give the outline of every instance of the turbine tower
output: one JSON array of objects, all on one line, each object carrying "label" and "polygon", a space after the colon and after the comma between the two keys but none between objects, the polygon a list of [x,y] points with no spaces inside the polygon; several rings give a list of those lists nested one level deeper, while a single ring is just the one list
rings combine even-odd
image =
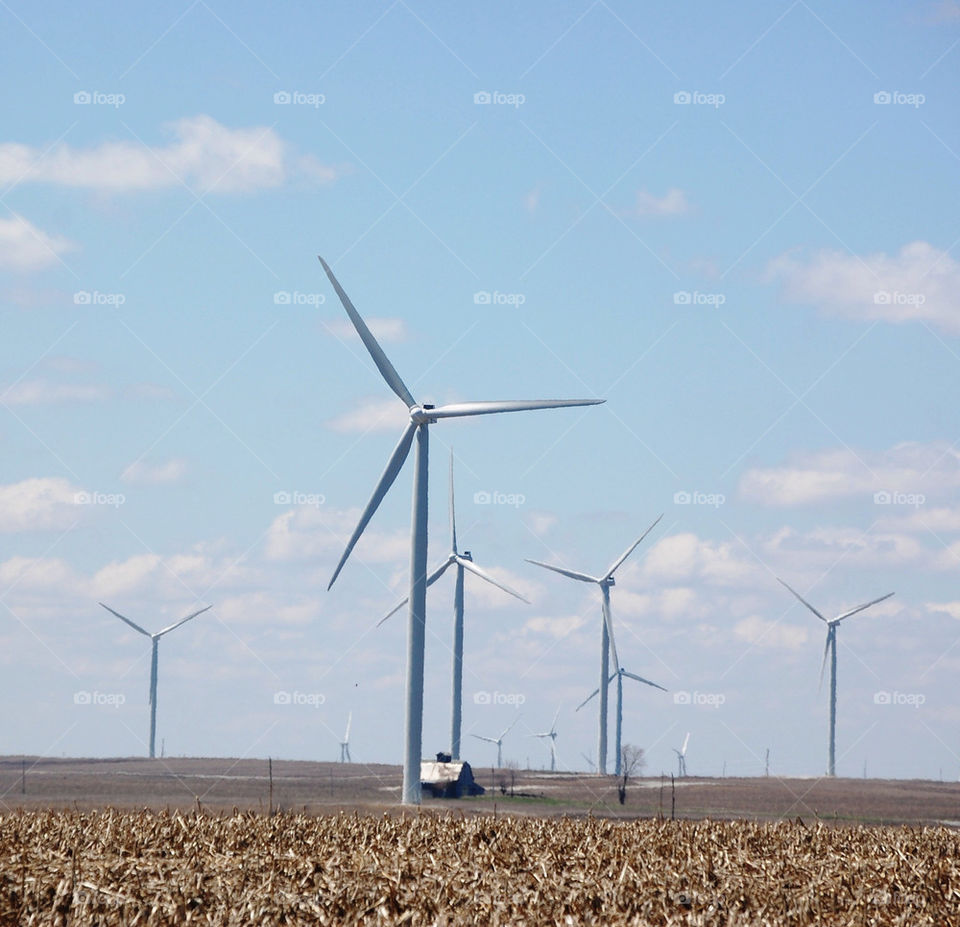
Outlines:
[{"label": "turbine tower", "polygon": [[[453,453],[451,449],[450,462],[449,505],[451,540],[451,550],[446,559],[426,580],[427,588],[437,581],[450,566],[457,566],[455,585],[452,684],[451,756],[454,761],[460,758],[462,719],[463,621],[464,615],[464,572],[468,571],[525,603],[530,604],[524,596],[505,585],[498,582],[474,563],[470,552],[465,550],[462,554],[458,551],[455,518],[453,468]],[[378,623],[378,627],[408,603],[408,596],[399,603]]]},{"label": "turbine tower", "polygon": [[149,632],[128,618],[101,602],[100,605],[138,632],[151,639],[152,645],[149,699],[150,710],[149,758],[155,758],[155,746],[157,695],[158,660],[158,645],[160,638],[211,608],[212,604],[195,612],[167,627],[155,633]]},{"label": "turbine tower", "polygon": [[827,776],[835,777],[835,749],[837,685],[836,681],[837,663],[836,634],[837,628],[843,620],[893,596],[893,592],[842,613],[830,621],[786,583],[778,578],[779,582],[786,588],[817,617],[827,625],[827,632],[824,653],[820,673],[820,685],[822,686],[823,675],[828,656],[830,660],[830,704],[829,727],[828,762]]},{"label": "turbine tower", "polygon": [[348,719],[343,740],[340,743],[340,763],[348,763],[352,762],[349,747],[349,738],[352,720],[352,711],[348,713]]},{"label": "turbine tower", "polygon": [[442,419],[506,412],[599,404],[604,400],[522,400],[458,402],[438,407],[420,404],[415,400],[335,277],[331,269],[321,256],[320,261],[346,312],[386,383],[408,408],[410,419],[359,521],[333,574],[328,589],[332,586],[365,528],[399,473],[416,439],[414,485],[413,492],[407,654],[405,735],[402,800],[406,804],[419,804],[421,800],[420,770],[422,738],[427,559],[427,530],[429,426]]},{"label": "turbine tower", "polygon": [[502,742],[504,738],[515,725],[519,719],[519,714],[510,725],[496,738],[492,738],[476,734],[470,734],[480,740],[497,745],[497,768],[502,768]]},{"label": "turbine tower", "polygon": [[[623,678],[626,677],[664,691],[667,691],[665,687],[630,672],[621,667],[609,677],[608,683],[617,678],[616,729],[616,758],[615,775],[619,776],[621,772],[622,754],[622,710],[623,688]],[[577,712],[598,695],[600,689],[596,689],[576,708]]]},{"label": "turbine tower", "polygon": [[615,671],[620,669],[612,633],[612,619],[610,605],[610,588],[615,584],[614,573],[663,517],[662,513],[654,522],[622,555],[601,577],[595,577],[587,574],[565,569],[534,560],[528,562],[579,581],[599,584],[602,596],[602,610],[599,691],[598,772],[601,776],[606,774],[608,695],[609,669],[609,655],[612,650]]},{"label": "turbine tower", "polygon": [[676,754],[678,759],[678,777],[686,777],[687,773],[685,758],[690,737],[690,733],[687,732],[681,749],[672,748]]},{"label": "turbine tower", "polygon": [[549,738],[550,742],[550,771],[553,772],[556,770],[556,760],[555,743],[558,733],[556,729],[556,725],[560,711],[560,707],[558,707],[550,728],[548,731],[533,734],[532,736],[539,738]]}]

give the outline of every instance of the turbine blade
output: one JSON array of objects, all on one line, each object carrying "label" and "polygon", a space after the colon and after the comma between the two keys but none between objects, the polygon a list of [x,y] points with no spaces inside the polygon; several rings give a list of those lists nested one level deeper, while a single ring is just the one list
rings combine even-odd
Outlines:
[{"label": "turbine blade", "polygon": [[140,633],[148,637],[152,638],[152,634],[121,614],[117,612],[108,606],[101,602],[100,605]]},{"label": "turbine blade", "polygon": [[866,603],[848,611],[837,617],[834,621],[837,623],[845,619],[893,596],[895,593],[892,592],[881,597]]},{"label": "turbine blade", "polygon": [[332,587],[351,552],[387,492],[399,473],[410,450],[417,425],[411,421],[393,452],[370,500],[365,508],[328,585],[328,590]]},{"label": "turbine blade", "polygon": [[638,546],[660,521],[664,517],[662,512],[651,526],[634,542],[608,570],[604,577],[605,578],[611,577],[633,551]]},{"label": "turbine blade", "polygon": [[193,613],[173,624],[159,631],[155,636],[159,638],[172,631],[206,611],[213,607],[209,605]]},{"label": "turbine blade", "polygon": [[454,457],[452,448],[451,447],[450,458],[449,489],[449,511],[451,538],[451,550],[455,555],[457,552],[457,543],[455,517],[454,482]]},{"label": "turbine blade", "polygon": [[606,400],[504,400],[502,401],[468,401],[448,404],[429,410],[428,415],[433,418],[448,418],[497,413],[585,406],[604,403]]},{"label": "turbine blade", "polygon": [[[427,577],[426,584],[428,587],[440,578],[453,561],[448,558],[443,564]],[[384,623],[404,606],[408,601],[408,597],[406,597],[401,601],[377,623],[376,627],[380,627]]]},{"label": "turbine blade", "polygon": [[690,732],[687,732],[683,745],[680,752],[681,756],[685,757],[690,737]]},{"label": "turbine blade", "polygon": [[345,733],[344,739],[344,743],[348,743],[352,721],[352,710],[348,715],[348,720]]},{"label": "turbine blade", "polygon": [[323,267],[350,319],[387,384],[406,405],[408,409],[415,407],[416,402],[347,295],[342,288],[329,266],[323,258],[318,256]]},{"label": "turbine blade", "polygon": [[623,675],[640,682],[659,689],[663,691],[668,691],[665,687],[625,670],[622,670]]},{"label": "turbine blade", "polygon": [[498,744],[506,735],[516,724],[522,716],[518,715],[511,723],[500,735],[498,739]]},{"label": "turbine blade", "polygon": [[556,724],[559,717],[560,711],[561,709],[559,705],[556,712],[552,723],[550,729],[551,733],[555,732]]},{"label": "turbine blade", "polygon": [[597,688],[581,703],[577,707],[574,711],[578,711],[592,700],[596,696],[599,694],[599,688]]},{"label": "turbine blade", "polygon": [[527,559],[528,562],[546,569],[556,572],[573,579],[586,582],[597,583],[600,581],[598,578],[590,576],[586,574],[577,572],[554,566],[535,560]]},{"label": "turbine blade", "polygon": [[620,665],[618,655],[616,648],[611,611],[609,600],[609,591],[604,589],[605,594],[602,599],[602,605],[603,619],[607,629],[610,651],[613,658],[614,668],[615,672],[620,669]]},{"label": "turbine blade", "polygon": [[831,626],[827,633],[824,651],[820,670],[818,686],[818,692],[822,690],[823,679],[828,655],[831,641],[831,635],[835,632]]},{"label": "turbine blade", "polygon": [[456,562],[467,570],[514,597],[530,605],[530,602],[523,595],[507,586],[494,579],[491,575],[471,561],[457,556]]},{"label": "turbine blade", "polygon": [[780,583],[786,588],[803,604],[819,618],[826,623],[829,623],[827,619],[815,608],[790,586],[781,579],[777,578]]},{"label": "turbine blade", "polygon": [[488,742],[493,744],[497,744],[498,742],[497,740],[481,735],[471,733],[470,737],[472,736],[483,741]]}]

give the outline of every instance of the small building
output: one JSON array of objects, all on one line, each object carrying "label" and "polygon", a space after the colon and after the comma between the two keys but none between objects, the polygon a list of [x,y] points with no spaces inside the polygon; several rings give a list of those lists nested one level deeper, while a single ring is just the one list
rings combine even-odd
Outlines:
[{"label": "small building", "polygon": [[437,754],[437,761],[421,761],[421,788],[424,793],[433,797],[456,798],[483,794],[485,789],[474,781],[470,764],[464,761],[451,761],[450,754]]}]

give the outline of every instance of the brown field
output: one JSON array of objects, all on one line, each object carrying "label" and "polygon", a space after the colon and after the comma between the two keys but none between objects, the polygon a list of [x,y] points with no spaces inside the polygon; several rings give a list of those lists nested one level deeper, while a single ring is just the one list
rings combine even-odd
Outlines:
[{"label": "brown field", "polygon": [[558,924],[836,925],[875,924],[921,927],[960,924],[960,835],[947,828],[828,826],[821,823],[640,820],[443,814],[335,815],[121,811],[88,812],[60,810],[0,814],[0,924],[20,925],[327,924],[495,925]]}]

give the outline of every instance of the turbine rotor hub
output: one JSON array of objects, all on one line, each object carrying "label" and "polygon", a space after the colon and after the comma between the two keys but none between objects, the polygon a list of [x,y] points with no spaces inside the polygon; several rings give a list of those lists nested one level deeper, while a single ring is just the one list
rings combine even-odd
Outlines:
[{"label": "turbine rotor hub", "polygon": [[426,424],[431,424],[436,422],[436,418],[428,413],[436,407],[431,404],[424,404],[416,406],[410,410],[410,417],[412,422],[417,425]]}]

